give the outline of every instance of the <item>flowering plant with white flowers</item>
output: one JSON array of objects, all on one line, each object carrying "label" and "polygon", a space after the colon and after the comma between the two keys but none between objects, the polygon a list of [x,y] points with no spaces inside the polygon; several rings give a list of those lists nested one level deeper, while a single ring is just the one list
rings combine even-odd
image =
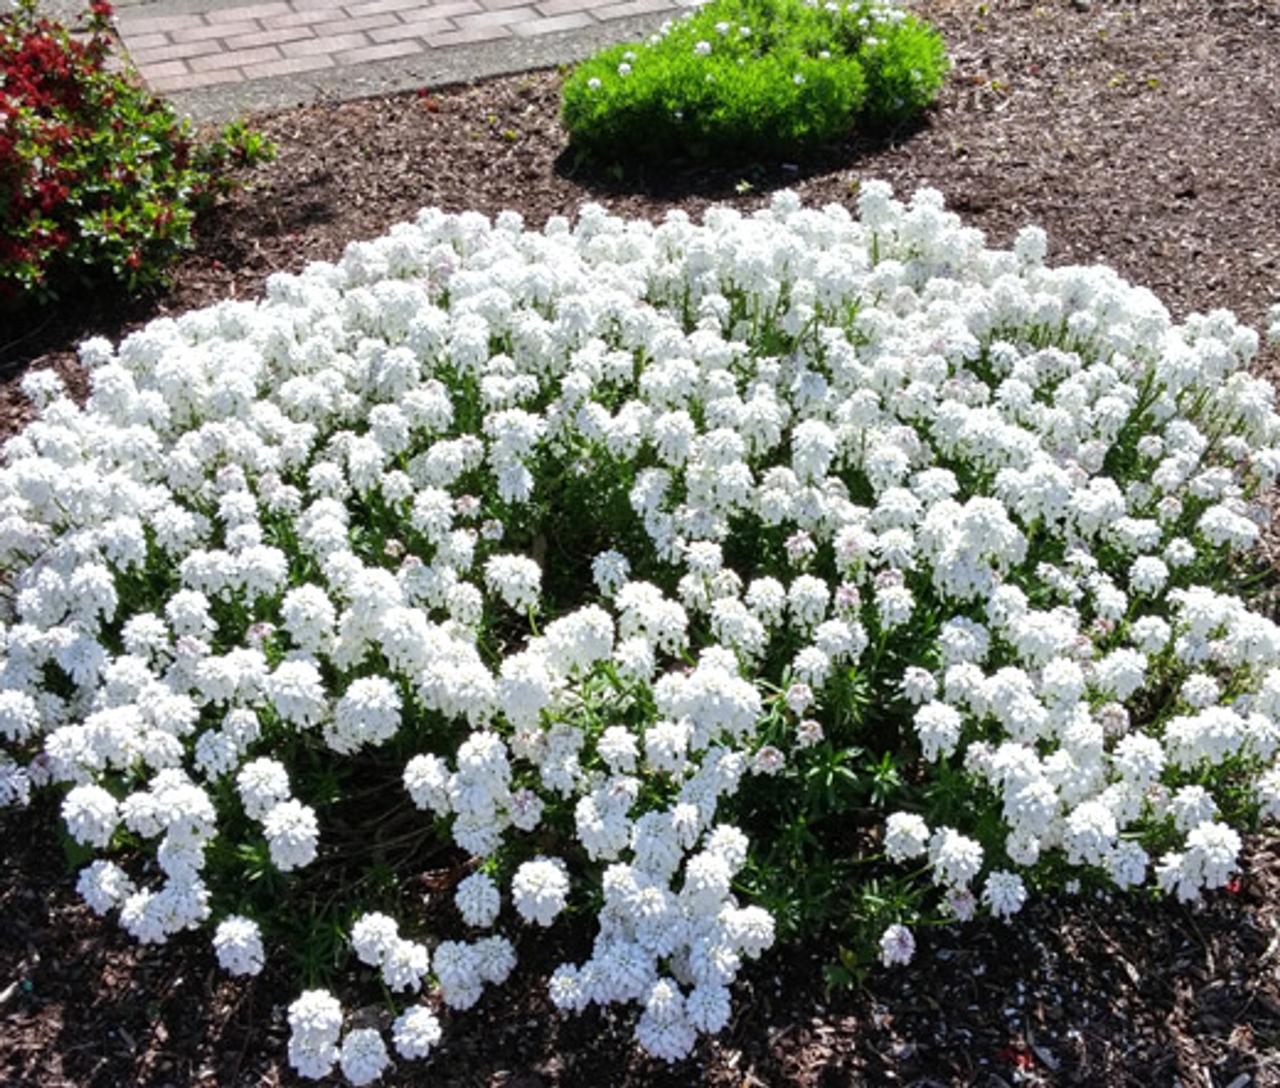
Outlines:
[{"label": "flowering plant with white flowers", "polygon": [[[1043,232],[1028,227],[1010,251],[989,249],[926,189],[901,204],[883,183],[864,183],[857,207],[806,208],[788,192],[754,215],[715,207],[699,225],[675,211],[660,225],[614,218],[595,205],[531,232],[517,215],[424,213],[330,263],[270,277],[263,301],[231,301],[81,348],[92,390],[81,408],[50,371],[23,378],[38,418],[4,445],[0,485],[0,561],[8,579],[0,631],[0,801],[24,805],[33,789],[59,791],[67,833],[86,855],[79,891],[145,944],[206,928],[219,964],[233,975],[295,969],[302,994],[289,1008],[289,1059],[302,1076],[372,1083],[392,1061],[426,1058],[443,1039],[442,1008],[466,1009],[513,975],[520,933],[588,926],[594,947],[545,982],[559,1009],[633,1005],[639,1045],[671,1061],[729,1022],[734,977],[776,940],[823,923],[853,934],[845,962],[908,962],[918,921],[1016,915],[1028,898],[1077,881],[1194,899],[1232,878],[1244,827],[1280,812],[1280,630],[1257,603],[1263,587],[1250,556],[1280,464],[1280,426],[1271,385],[1246,372],[1259,338],[1222,310],[1175,324],[1157,299],[1103,267],[1048,267]],[[345,1014],[334,965],[358,971],[392,1006],[381,1024]],[[416,876],[436,866],[457,916],[446,933],[427,926]]]}]

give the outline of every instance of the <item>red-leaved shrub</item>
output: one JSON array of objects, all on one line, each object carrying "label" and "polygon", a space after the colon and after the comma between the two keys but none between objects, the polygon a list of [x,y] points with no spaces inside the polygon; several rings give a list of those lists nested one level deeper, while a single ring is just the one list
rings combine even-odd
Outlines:
[{"label": "red-leaved shrub", "polygon": [[149,94],[132,73],[111,69],[110,4],[96,0],[85,13],[84,33],[74,38],[68,28],[38,13],[34,0],[22,0],[0,19],[0,301],[47,302],[68,285],[113,282],[130,291],[160,281],[176,257],[191,245],[191,227],[198,211],[235,184],[227,168],[269,159],[272,147],[242,124],[227,125],[212,141],[197,141],[189,121],[177,117],[169,104]]}]

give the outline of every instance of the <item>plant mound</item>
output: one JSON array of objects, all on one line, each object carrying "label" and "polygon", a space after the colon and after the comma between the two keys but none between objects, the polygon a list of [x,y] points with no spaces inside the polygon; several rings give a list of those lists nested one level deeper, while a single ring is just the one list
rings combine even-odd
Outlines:
[{"label": "plant mound", "polygon": [[603,160],[661,159],[677,156],[740,158],[761,155],[791,155],[846,135],[855,124],[874,130],[912,120],[933,100],[948,67],[940,37],[928,26],[887,0],[850,0],[822,5],[813,0],[715,0],[664,26],[648,41],[610,47],[578,66],[562,88],[562,120],[574,147]]},{"label": "plant mound", "polygon": [[197,142],[188,120],[179,121],[168,104],[151,96],[131,75],[108,69],[114,43],[109,32],[111,5],[99,0],[87,11],[85,36],[76,39],[67,28],[37,13],[35,0],[22,0],[0,19],[0,301],[47,301],[69,286],[114,284],[130,291],[162,281],[167,268],[191,243],[191,227],[198,211],[235,183],[225,172],[231,165],[250,165],[270,156],[270,147],[242,125],[229,125],[213,140]]},{"label": "plant mound", "polygon": [[[699,226],[677,211],[657,226],[592,207],[529,232],[518,215],[424,213],[330,264],[270,278],[262,302],[231,301],[81,348],[93,391],[79,408],[50,371],[23,379],[39,417],[5,445],[0,481],[0,564],[8,583],[0,636],[0,803],[25,804],[34,789],[57,792],[84,899],[146,944],[206,926],[224,969],[253,975],[272,957],[291,962],[303,992],[290,1009],[289,1059],[302,1075],[371,1083],[392,1060],[426,1057],[442,1039],[441,1008],[467,1009],[514,974],[521,931],[583,935],[593,950],[548,980],[556,1006],[637,1005],[636,1039],[652,1055],[675,1061],[728,1022],[736,973],[779,939],[824,926],[842,941],[840,972],[911,960],[915,925],[1018,912],[1029,897],[1081,884],[1195,898],[1232,880],[1244,827],[1280,813],[1280,629],[1256,604],[1263,585],[1248,562],[1280,464],[1273,387],[1245,372],[1259,338],[1222,310],[1176,325],[1156,298],[1103,267],[1046,267],[1044,233],[1028,227],[1011,251],[990,250],[926,189],[904,206],[874,181],[861,187],[857,220],[840,205],[808,210],[786,192],[753,216],[715,207]],[[421,891],[424,869],[448,907],[429,922]]]}]

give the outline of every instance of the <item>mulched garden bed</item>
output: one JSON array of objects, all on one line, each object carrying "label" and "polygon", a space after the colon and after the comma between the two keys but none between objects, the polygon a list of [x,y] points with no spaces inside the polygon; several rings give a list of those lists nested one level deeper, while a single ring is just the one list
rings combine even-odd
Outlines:
[{"label": "mulched garden bed", "polygon": [[[1256,325],[1280,292],[1280,9],[1276,0],[1162,0],[1152,4],[1054,0],[1032,3],[928,0],[918,7],[945,35],[956,69],[923,126],[873,142],[856,139],[791,164],[668,163],[650,170],[587,170],[567,152],[556,118],[559,74],[545,72],[356,103],[312,105],[255,119],[280,145],[279,161],[253,174],[253,188],[209,214],[167,293],[127,306],[110,299],[73,299],[47,317],[9,324],[0,335],[0,436],[14,432],[28,412],[15,380],[29,366],[54,366],[83,389],[72,347],[87,335],[118,337],[146,319],[257,292],[266,274],[337,256],[348,241],[376,236],[423,205],[523,212],[530,226],[593,199],[622,214],[660,217],[673,206],[695,213],[715,200],[754,208],[783,186],[814,202],[850,202],[859,178],[885,177],[903,193],[929,184],[1000,245],[1028,221],[1047,228],[1054,262],[1105,262],[1155,291],[1178,316],[1225,305]],[[792,1085],[972,1084],[1183,1085],[1210,1088],[1280,1085],[1280,843],[1255,838],[1238,888],[1197,911],[1140,900],[1069,900],[1031,905],[1013,924],[983,923],[927,935],[909,971],[873,973],[864,991],[827,995],[820,984],[824,946],[769,957],[745,979],[730,1028],[694,1060],[669,1070],[633,1054],[627,1022],[593,1014],[560,1021],[534,986],[495,990],[471,1013],[449,1015],[442,1052],[387,1083],[461,1086]],[[284,1006],[295,994],[286,972],[268,973],[246,986],[218,974],[205,934],[146,951],[77,904],[45,803],[0,819],[0,1084],[19,1086],[242,1086],[293,1083],[283,1059]],[[551,967],[557,949],[527,941],[521,971]],[[1276,374],[1278,353],[1263,351],[1258,367]]]}]

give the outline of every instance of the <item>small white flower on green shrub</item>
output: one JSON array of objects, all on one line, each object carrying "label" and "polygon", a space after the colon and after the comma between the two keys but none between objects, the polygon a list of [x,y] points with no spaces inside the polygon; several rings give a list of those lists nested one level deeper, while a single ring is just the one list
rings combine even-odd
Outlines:
[{"label": "small white flower on green shrub", "polygon": [[[947,68],[940,39],[929,27],[888,0],[856,0],[819,6],[800,0],[717,0],[691,9],[644,42],[610,47],[579,65],[563,86],[562,119],[576,148],[604,159],[664,158],[676,154],[703,156],[785,155],[847,135],[857,126],[883,127],[912,120],[933,100]],[[768,26],[769,34],[753,35],[751,26]]]},{"label": "small white flower on green shrub", "polygon": [[915,938],[910,929],[903,925],[895,923],[886,928],[880,939],[880,958],[885,967],[908,965],[914,957],[916,946]]}]

